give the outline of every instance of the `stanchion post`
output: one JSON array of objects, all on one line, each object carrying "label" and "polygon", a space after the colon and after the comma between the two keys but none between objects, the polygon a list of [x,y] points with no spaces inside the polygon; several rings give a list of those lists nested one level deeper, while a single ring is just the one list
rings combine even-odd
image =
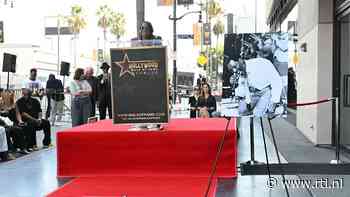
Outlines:
[{"label": "stanchion post", "polygon": [[255,147],[254,132],[255,132],[254,125],[254,117],[250,117],[249,120],[250,118],[250,149],[251,157],[250,161],[245,162],[248,164],[252,164],[250,165],[261,163],[255,160]]},{"label": "stanchion post", "polygon": [[65,88],[65,74],[63,77],[63,88]]},{"label": "stanchion post", "polygon": [[337,163],[341,163],[340,156],[340,144],[341,146],[340,138],[341,134],[340,121],[340,101],[338,96],[335,100],[335,101],[337,108],[337,114],[336,118],[337,124],[336,129],[337,127],[337,149],[336,147],[337,151],[335,152],[337,152],[336,159],[337,159]]},{"label": "stanchion post", "polygon": [[335,164],[339,164],[341,163],[340,156],[340,149],[341,145],[340,140],[341,133],[340,122],[340,104],[339,97],[336,97],[332,98],[332,114],[335,119],[334,124],[334,130],[333,134],[335,134],[334,140],[335,144],[335,159],[330,161],[330,163]]},{"label": "stanchion post", "polygon": [[251,147],[250,152],[251,150],[251,162],[254,162],[255,160],[255,147],[254,143],[255,145],[254,136],[254,118],[252,117],[250,117],[250,135]]},{"label": "stanchion post", "polygon": [[7,90],[9,90],[9,76],[10,74],[9,73],[11,72],[7,72]]}]

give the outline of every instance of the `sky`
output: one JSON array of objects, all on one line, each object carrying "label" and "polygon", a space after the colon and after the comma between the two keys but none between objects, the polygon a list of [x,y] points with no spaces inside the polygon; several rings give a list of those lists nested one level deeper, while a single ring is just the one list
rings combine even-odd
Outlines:
[{"label": "sky", "polygon": [[[55,55],[57,50],[57,38],[53,36],[44,36],[44,26],[55,25],[55,21],[51,16],[64,15],[69,15],[70,7],[77,4],[82,6],[83,10],[88,22],[87,27],[81,31],[77,45],[79,55],[86,57],[91,57],[93,49],[102,48],[103,43],[102,39],[103,37],[102,30],[96,26],[97,22],[96,9],[101,5],[107,4],[115,10],[124,14],[126,18],[126,35],[121,38],[121,40],[129,40],[136,36],[136,0],[30,0],[15,0],[14,8],[0,4],[0,21],[4,21],[5,35],[5,40],[7,44],[36,45],[40,47],[35,50],[40,52],[40,55],[36,55],[37,59],[42,59],[39,63],[38,60],[27,61],[28,57],[20,59],[20,64],[40,64],[40,62],[51,62],[53,71],[57,66],[54,65],[56,61]],[[258,31],[263,32],[267,31],[265,11],[265,0],[225,0],[221,0],[225,13],[233,13],[239,30],[243,31],[254,31],[254,25],[255,1],[258,3],[257,17]],[[172,7],[167,6],[161,7],[157,6],[157,0],[145,0],[145,19],[152,22],[155,30],[155,34],[161,36],[166,44],[172,49],[172,23],[168,20],[168,16],[172,14]],[[178,48],[177,59],[179,63],[179,71],[197,71],[196,58],[199,53],[199,47],[193,47],[192,40],[178,40]],[[74,53],[73,48],[74,43],[71,36],[63,36],[61,39],[61,50],[62,60],[68,61],[72,62],[72,57]],[[194,14],[187,16],[178,23],[178,33],[192,33],[192,25],[198,21],[198,15]],[[191,11],[200,9],[196,4],[187,8],[180,6],[178,8],[178,15]],[[80,58],[79,66],[83,67],[93,62]],[[108,40],[115,40],[112,36],[108,35]],[[170,49],[168,54],[172,55]],[[194,1],[199,3],[199,0]]]}]

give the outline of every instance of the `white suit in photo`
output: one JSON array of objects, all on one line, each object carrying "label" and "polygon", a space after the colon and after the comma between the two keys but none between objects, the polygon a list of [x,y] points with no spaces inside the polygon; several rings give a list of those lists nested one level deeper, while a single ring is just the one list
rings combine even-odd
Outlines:
[{"label": "white suit in photo", "polygon": [[279,103],[283,87],[282,79],[273,64],[269,60],[262,58],[256,58],[250,59],[245,61],[247,74],[248,86],[257,90],[250,100],[252,105],[254,108],[253,112],[255,117],[263,117],[268,110],[271,105],[275,103]]}]

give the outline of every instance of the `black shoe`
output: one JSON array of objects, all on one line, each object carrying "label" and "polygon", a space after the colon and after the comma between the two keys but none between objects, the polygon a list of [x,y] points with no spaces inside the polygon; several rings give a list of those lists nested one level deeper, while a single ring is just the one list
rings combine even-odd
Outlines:
[{"label": "black shoe", "polygon": [[19,151],[20,154],[24,154],[25,155],[30,153],[30,152],[24,149]]},{"label": "black shoe", "polygon": [[2,161],[10,161],[16,159],[12,154],[5,152],[7,153],[3,153],[1,157],[0,157]]}]

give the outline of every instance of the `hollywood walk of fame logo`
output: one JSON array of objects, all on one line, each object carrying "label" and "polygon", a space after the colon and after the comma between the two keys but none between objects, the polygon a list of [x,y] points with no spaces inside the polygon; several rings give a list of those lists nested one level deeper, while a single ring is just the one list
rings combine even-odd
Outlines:
[{"label": "hollywood walk of fame logo", "polygon": [[130,60],[127,54],[128,53],[125,53],[122,61],[114,62],[114,65],[118,66],[120,69],[119,77],[121,77],[127,74],[131,75],[132,77],[139,76],[150,76],[157,75],[159,72],[160,67],[159,66],[159,62],[154,60],[140,60],[136,61]]},{"label": "hollywood walk of fame logo", "polygon": [[128,73],[132,76],[135,77],[135,73],[131,71],[129,65],[130,67],[130,61],[128,56],[126,52],[125,54],[122,62],[113,62],[118,66],[119,66],[121,70],[119,76],[120,77],[121,77],[126,74]]}]

